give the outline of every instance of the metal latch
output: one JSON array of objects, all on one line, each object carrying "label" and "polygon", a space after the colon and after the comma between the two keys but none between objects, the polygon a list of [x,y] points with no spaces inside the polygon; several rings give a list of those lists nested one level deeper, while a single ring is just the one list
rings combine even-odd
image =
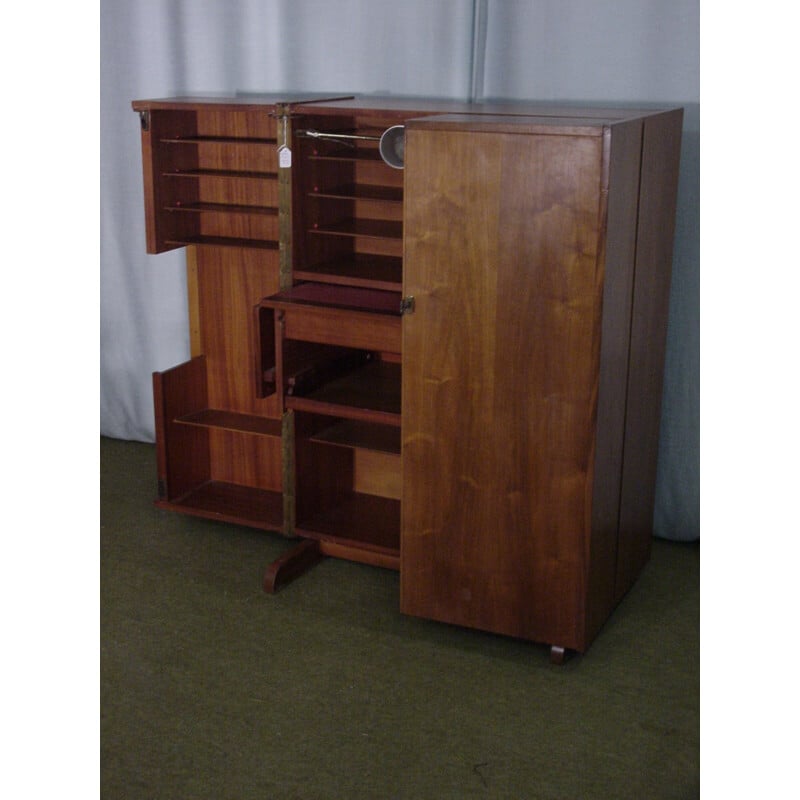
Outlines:
[{"label": "metal latch", "polygon": [[402,315],[414,313],[415,309],[415,300],[413,296],[408,296],[401,299],[400,304],[400,314]]}]

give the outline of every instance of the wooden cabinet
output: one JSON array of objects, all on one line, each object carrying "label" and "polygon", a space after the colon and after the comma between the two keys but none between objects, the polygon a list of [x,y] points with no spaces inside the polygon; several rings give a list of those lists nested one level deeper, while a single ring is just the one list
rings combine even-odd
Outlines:
[{"label": "wooden cabinet", "polygon": [[[273,590],[324,554],[400,570],[401,612],[550,644],[556,661],[567,650],[585,651],[649,557],[682,112],[378,99],[372,98],[183,98],[133,103],[141,115],[148,252],[187,247],[192,360],[154,377],[160,506],[279,532],[296,540],[291,550],[268,570],[264,587]],[[380,158],[380,135],[398,125],[403,169]]]}]

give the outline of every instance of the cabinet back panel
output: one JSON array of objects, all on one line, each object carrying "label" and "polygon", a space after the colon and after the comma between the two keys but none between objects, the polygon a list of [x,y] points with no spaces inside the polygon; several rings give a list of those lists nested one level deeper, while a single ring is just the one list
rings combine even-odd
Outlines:
[{"label": "cabinet back panel", "polygon": [[238,238],[277,242],[279,237],[278,228],[278,217],[259,214],[241,214],[219,213],[218,212],[200,214],[200,233],[205,236]]},{"label": "cabinet back panel", "polygon": [[256,488],[280,492],[282,488],[281,441],[279,437],[254,435],[223,430],[210,430],[210,451],[212,475],[213,480]]},{"label": "cabinet back panel", "polygon": [[404,612],[572,647],[581,647],[583,577],[582,558],[589,525],[597,363],[593,345],[600,301],[597,276],[599,198],[602,170],[602,140],[598,137],[525,136],[416,131],[407,129],[406,192],[406,236],[404,293],[416,297],[416,313],[404,317],[403,448],[403,519],[400,605]]},{"label": "cabinet back panel", "polygon": [[259,398],[255,394],[257,363],[257,317],[254,311],[261,299],[278,291],[278,253],[270,251],[258,251],[241,248],[220,248],[203,246],[196,248],[196,268],[189,277],[196,281],[197,310],[200,347],[206,358],[208,377],[208,397],[210,407],[279,418],[280,414],[275,397]]},{"label": "cabinet back panel", "polygon": [[361,449],[354,449],[354,490],[365,494],[381,496],[401,500],[402,488],[401,463],[400,457],[396,455]]},{"label": "cabinet back panel", "polygon": [[202,202],[278,208],[278,186],[277,179],[259,178],[225,178],[205,176],[196,179],[199,187],[199,198]]},{"label": "cabinet back panel", "polygon": [[270,115],[270,107],[266,106],[257,111],[250,111],[232,112],[228,110],[202,109],[197,112],[197,134],[205,136],[252,138],[276,138],[276,132],[277,120]]}]

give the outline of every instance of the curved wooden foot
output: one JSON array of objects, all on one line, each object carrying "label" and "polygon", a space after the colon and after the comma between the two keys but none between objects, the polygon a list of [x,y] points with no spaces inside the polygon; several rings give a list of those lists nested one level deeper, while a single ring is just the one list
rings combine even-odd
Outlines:
[{"label": "curved wooden foot", "polygon": [[550,662],[555,665],[563,665],[566,660],[566,652],[565,648],[553,645],[550,650]]},{"label": "curved wooden foot", "polygon": [[318,541],[310,539],[305,539],[282,555],[267,567],[263,581],[263,588],[266,593],[272,594],[311,568],[323,558]]}]

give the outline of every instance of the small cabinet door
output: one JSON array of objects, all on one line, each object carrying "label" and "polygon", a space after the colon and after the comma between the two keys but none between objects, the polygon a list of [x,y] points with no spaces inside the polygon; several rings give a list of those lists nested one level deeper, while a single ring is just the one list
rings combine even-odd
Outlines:
[{"label": "small cabinet door", "polygon": [[597,386],[600,287],[597,278],[603,134],[545,135],[488,130],[484,122],[479,132],[426,120],[406,126],[404,293],[415,298],[415,311],[403,317],[401,607],[404,613],[579,649],[582,639]]}]

